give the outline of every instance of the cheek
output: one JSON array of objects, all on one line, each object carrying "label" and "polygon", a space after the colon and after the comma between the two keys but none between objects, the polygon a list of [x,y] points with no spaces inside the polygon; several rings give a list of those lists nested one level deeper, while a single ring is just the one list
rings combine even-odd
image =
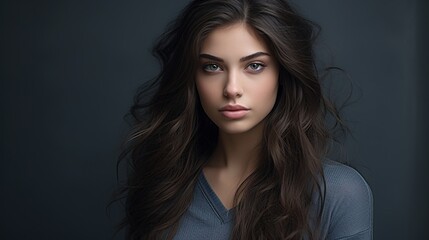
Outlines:
[{"label": "cheek", "polygon": [[260,101],[265,103],[269,103],[276,100],[277,96],[278,88],[278,82],[277,75],[272,75],[267,78],[264,78],[269,80],[267,81],[263,81],[263,84],[259,84],[252,86],[253,90],[251,90],[255,93],[253,95]]},{"label": "cheek", "polygon": [[217,92],[215,87],[208,83],[209,82],[199,81],[197,80],[196,84],[196,88],[201,102],[203,106],[204,107],[213,103],[216,99]]},{"label": "cheek", "polygon": [[264,97],[259,101],[264,104],[263,105],[265,109],[265,111],[270,112],[274,105],[276,101],[277,95],[277,86],[273,85],[275,86],[268,86],[264,89],[260,89],[260,91],[262,91],[259,95]]},{"label": "cheek", "polygon": [[258,91],[259,91],[261,95],[268,96],[275,96],[277,93],[277,83],[275,82],[269,82],[262,85],[261,84],[257,90]]},{"label": "cheek", "polygon": [[278,75],[278,71],[276,71],[270,76],[271,82],[270,80],[270,84],[267,84],[267,91],[271,94],[274,99],[274,102],[277,97],[278,90],[279,84]]}]

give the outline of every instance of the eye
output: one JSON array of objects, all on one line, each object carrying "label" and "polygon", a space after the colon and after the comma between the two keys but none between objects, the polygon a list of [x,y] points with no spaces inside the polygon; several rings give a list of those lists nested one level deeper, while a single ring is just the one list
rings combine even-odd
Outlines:
[{"label": "eye", "polygon": [[263,70],[265,66],[266,65],[264,65],[260,63],[252,63],[250,64],[249,64],[247,68],[251,71],[254,72],[259,72]]},{"label": "eye", "polygon": [[218,64],[206,64],[203,66],[203,70],[207,72],[215,72],[222,71],[222,70]]}]

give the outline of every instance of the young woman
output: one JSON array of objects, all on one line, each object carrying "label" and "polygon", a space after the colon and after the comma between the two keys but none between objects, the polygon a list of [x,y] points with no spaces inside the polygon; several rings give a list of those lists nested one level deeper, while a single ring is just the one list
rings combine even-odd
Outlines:
[{"label": "young woman", "polygon": [[135,123],[134,128],[122,157],[129,156],[131,170],[124,192],[126,196],[126,216],[123,223],[127,230],[127,239],[372,239],[372,196],[368,185],[354,169],[326,159],[327,145],[332,136],[325,122],[326,115],[331,114],[341,123],[335,108],[323,95],[313,57],[312,43],[315,36],[311,23],[296,13],[284,0],[196,0],[191,2],[161,37],[154,50],[162,65],[161,71],[153,83],[140,91],[131,110]]}]

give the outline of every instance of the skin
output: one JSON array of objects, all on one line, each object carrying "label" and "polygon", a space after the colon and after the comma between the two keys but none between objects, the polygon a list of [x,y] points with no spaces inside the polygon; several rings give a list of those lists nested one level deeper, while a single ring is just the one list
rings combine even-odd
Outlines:
[{"label": "skin", "polygon": [[[276,100],[277,95],[279,67],[275,59],[270,52],[267,45],[252,28],[242,22],[214,29],[203,42],[200,52],[200,63],[196,75],[196,85],[202,106],[206,114],[219,128],[219,140],[214,152],[203,169],[203,173],[210,185],[226,209],[233,208],[233,200],[238,187],[249,174],[257,167],[259,148],[262,137],[265,119],[272,109]],[[237,116],[234,112],[227,114],[219,110],[228,105],[241,105],[247,109],[242,117],[230,119],[230,115]]]}]

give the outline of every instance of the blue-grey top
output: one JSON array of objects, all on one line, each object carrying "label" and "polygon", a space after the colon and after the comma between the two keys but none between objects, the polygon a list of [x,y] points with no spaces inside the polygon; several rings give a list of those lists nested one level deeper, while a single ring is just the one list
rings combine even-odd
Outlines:
[{"label": "blue-grey top", "polygon": [[[372,239],[372,220],[373,204],[372,193],[368,185],[361,175],[354,169],[343,164],[328,160],[324,162],[323,166],[326,183],[326,195],[325,203],[322,215],[321,228],[321,239],[338,240],[363,240]],[[229,210],[225,208],[207,181],[202,171],[195,188],[192,202],[180,222],[179,228],[174,239],[177,240],[229,240],[233,224],[233,209]],[[310,209],[310,216],[317,216],[318,206],[315,202]],[[317,200],[317,195],[312,198]]]}]

